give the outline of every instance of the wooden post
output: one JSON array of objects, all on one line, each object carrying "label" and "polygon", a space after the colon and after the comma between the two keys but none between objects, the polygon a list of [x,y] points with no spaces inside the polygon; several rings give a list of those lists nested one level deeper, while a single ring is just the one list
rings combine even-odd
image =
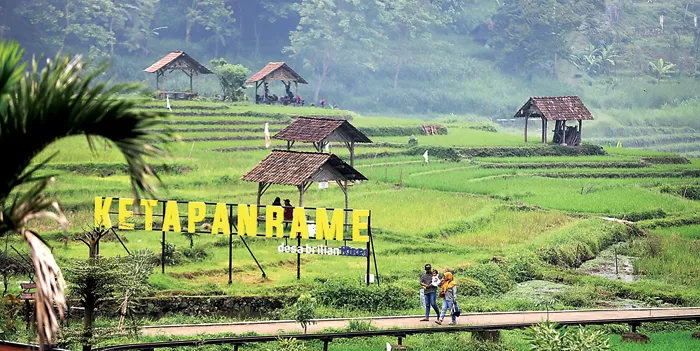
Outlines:
[{"label": "wooden post", "polygon": [[258,94],[259,82],[255,82],[255,104],[258,104]]},{"label": "wooden post", "polygon": [[544,120],[543,139],[543,143],[545,144],[547,143],[548,127],[548,122],[545,118]]},{"label": "wooden post", "polygon": [[528,131],[528,116],[526,116],[525,119],[524,136],[524,142],[527,143]]},{"label": "wooden post", "polygon": [[300,192],[299,203],[299,207],[303,207],[303,199],[304,189],[305,183],[301,184],[303,185],[298,186],[299,192]]},{"label": "wooden post", "polygon": [[159,85],[160,71],[156,71],[156,91],[160,90],[159,89]]},{"label": "wooden post", "polygon": [[265,185],[261,182],[260,184],[259,182],[258,188],[256,200],[256,218],[258,217],[259,213],[259,209],[261,201],[262,192]]},{"label": "wooden post", "polygon": [[580,145],[582,144],[582,120],[579,120],[579,126],[578,131],[580,138],[579,146]]},{"label": "wooden post", "polygon": [[194,93],[193,86],[193,80],[194,70],[190,70],[190,76],[189,74],[190,82],[190,93]]},{"label": "wooden post", "polygon": [[561,145],[565,146],[567,145],[566,138],[566,120],[562,121],[562,138]]},{"label": "wooden post", "polygon": [[161,266],[162,274],[166,273],[165,272],[165,253],[166,237],[166,233],[164,229],[165,209],[165,202],[163,202],[162,205],[163,208],[162,213],[162,219],[161,217],[162,222],[161,226],[162,234],[161,256]]},{"label": "wooden post", "polygon": [[354,169],[354,141],[351,141],[350,144],[350,164]]}]

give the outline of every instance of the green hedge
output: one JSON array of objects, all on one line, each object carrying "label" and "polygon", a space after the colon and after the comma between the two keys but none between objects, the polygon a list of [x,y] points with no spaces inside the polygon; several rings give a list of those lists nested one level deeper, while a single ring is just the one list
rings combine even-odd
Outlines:
[{"label": "green hedge", "polygon": [[[76,163],[74,164],[49,164],[44,167],[45,169],[71,172],[86,175],[95,175],[103,177],[118,174],[128,174],[128,164],[104,163]],[[183,174],[193,170],[194,166],[179,164],[164,164],[149,166],[153,171],[157,173]]]},{"label": "green hedge", "polygon": [[327,306],[341,308],[358,309],[364,311],[393,310],[404,310],[414,302],[412,292],[407,291],[396,286],[384,284],[380,286],[369,286],[355,282],[330,280],[326,281],[322,281],[312,290],[312,295],[317,298],[319,302]]},{"label": "green hedge", "polygon": [[464,157],[526,157],[549,156],[584,156],[607,155],[606,151],[601,146],[588,144],[585,144],[581,146],[575,147],[552,145],[531,146],[523,147],[487,147],[465,148],[459,148],[458,151]]},{"label": "green hedge", "polygon": [[687,178],[700,177],[700,170],[680,170],[682,171],[668,172],[628,172],[620,173],[610,172],[588,173],[537,173],[532,175],[543,177],[554,178],[613,178],[617,179],[628,178]]},{"label": "green hedge", "polygon": [[460,154],[457,148],[452,147],[432,146],[415,146],[404,152],[405,155],[410,156],[418,156],[424,154],[427,149],[429,158],[433,158],[448,160],[457,162],[461,160]]},{"label": "green hedge", "polygon": [[685,157],[677,156],[651,156],[647,157],[643,157],[640,159],[644,162],[655,164],[689,164],[691,163],[689,159]]},{"label": "green hedge", "polygon": [[645,229],[651,229],[671,227],[680,226],[691,225],[695,225],[700,224],[700,215],[695,214],[686,216],[672,217],[642,221],[638,223],[639,227]]},{"label": "green hedge", "polygon": [[[423,128],[418,125],[414,126],[388,126],[366,127],[359,127],[358,129],[368,137],[395,136],[402,136],[423,135]],[[445,126],[440,126],[438,130],[441,135],[445,135],[448,134],[448,130]]]},{"label": "green hedge", "polygon": [[645,163],[637,162],[558,162],[554,161],[550,163],[477,163],[482,168],[488,168],[509,169],[513,168],[518,169],[539,169],[562,168],[641,168],[649,166]]},{"label": "green hedge", "polygon": [[695,200],[700,200],[700,184],[696,184],[692,185],[675,185],[677,186],[666,185],[660,188],[662,193],[667,193],[677,195],[688,199]]},{"label": "green hedge", "polygon": [[563,243],[553,247],[547,247],[538,249],[536,253],[539,258],[543,261],[550,264],[566,268],[578,268],[586,261],[594,258],[601,251],[615,243],[629,240],[630,238],[637,237],[644,235],[642,231],[636,226],[626,226],[620,225],[608,230],[590,235],[571,242]]}]

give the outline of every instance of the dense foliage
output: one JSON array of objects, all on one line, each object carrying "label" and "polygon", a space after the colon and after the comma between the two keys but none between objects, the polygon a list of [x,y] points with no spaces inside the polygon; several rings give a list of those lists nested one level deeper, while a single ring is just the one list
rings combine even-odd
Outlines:
[{"label": "dense foliage", "polygon": [[[325,97],[330,104],[362,111],[399,111],[405,113],[470,113],[501,118],[510,116],[529,95],[579,94],[595,108],[617,108],[674,106],[694,98],[690,88],[696,72],[696,55],[700,42],[694,19],[700,7],[696,1],[669,0],[662,3],[637,2],[569,1],[384,0],[380,1],[330,0],[169,0],[38,0],[29,2],[9,2],[0,9],[0,36],[21,40],[34,52],[69,51],[112,62],[109,73],[119,80],[146,80],[143,69],[171,50],[184,50],[204,64],[222,58],[231,66],[212,65],[220,79],[202,78],[202,91],[211,96],[221,94],[238,100],[244,95],[240,85],[227,78],[255,71],[269,61],[286,61],[311,84],[300,87],[300,93],[310,105]],[[186,77],[173,74],[168,87],[187,89]],[[280,96],[283,88],[274,84],[270,86]]]}]

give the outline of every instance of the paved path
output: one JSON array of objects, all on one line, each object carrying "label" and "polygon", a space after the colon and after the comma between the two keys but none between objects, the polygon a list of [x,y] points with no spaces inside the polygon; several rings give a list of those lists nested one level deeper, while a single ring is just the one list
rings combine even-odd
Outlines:
[{"label": "paved path", "polygon": [[[250,322],[180,325],[148,326],[143,327],[142,331],[144,335],[189,335],[231,333],[238,334],[253,332],[260,334],[271,334],[296,333],[303,331],[296,321],[262,321],[260,322]],[[696,308],[682,308],[668,309],[660,308],[638,309],[602,310],[572,311],[549,311],[549,320],[556,322],[584,322],[626,319],[642,319],[653,317],[684,316],[697,316],[700,320],[700,307]],[[318,332],[329,328],[342,329],[347,328],[350,320],[371,320],[372,325],[380,329],[386,329],[396,327],[404,328],[427,327],[436,326],[434,315],[429,322],[420,322],[421,316],[399,316],[388,317],[325,319],[318,320],[317,324],[309,326],[308,332]],[[530,323],[535,324],[547,318],[547,312],[509,312],[464,314],[458,318],[458,325],[474,325],[479,326],[517,324]]]}]

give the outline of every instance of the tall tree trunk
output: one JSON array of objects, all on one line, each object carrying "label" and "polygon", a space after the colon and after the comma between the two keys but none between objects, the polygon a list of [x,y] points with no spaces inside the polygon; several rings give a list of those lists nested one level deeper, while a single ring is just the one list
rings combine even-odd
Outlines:
[{"label": "tall tree trunk", "polygon": [[255,42],[254,57],[257,58],[259,57],[260,39],[260,31],[258,30],[257,21],[256,19],[254,22],[254,32]]},{"label": "tall tree trunk", "polygon": [[319,80],[318,78],[314,99],[314,103],[319,101],[320,92],[323,85],[327,76],[331,63],[331,59],[330,54],[327,50],[325,53],[325,57],[323,58],[321,71],[319,75]]},{"label": "tall tree trunk", "polygon": [[83,335],[84,339],[84,343],[82,349],[84,351],[91,351],[91,345],[89,340],[92,336],[93,312],[94,314],[95,304],[91,299],[86,299],[84,306],[84,333]]}]

